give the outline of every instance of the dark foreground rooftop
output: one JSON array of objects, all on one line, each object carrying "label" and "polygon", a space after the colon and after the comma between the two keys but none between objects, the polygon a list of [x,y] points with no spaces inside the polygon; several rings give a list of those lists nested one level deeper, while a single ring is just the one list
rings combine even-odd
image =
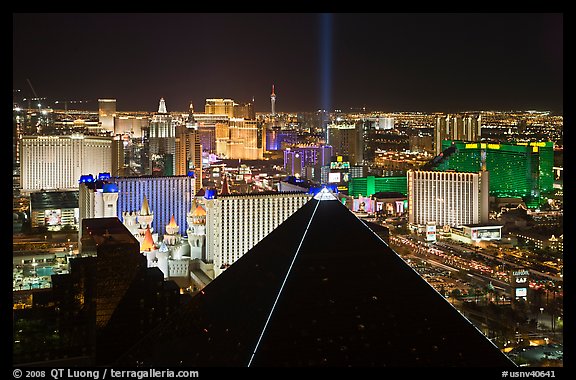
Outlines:
[{"label": "dark foreground rooftop", "polygon": [[312,199],[197,295],[190,303],[135,345],[115,365],[170,366],[313,366],[362,367],[463,366],[514,367],[513,363],[394,252],[338,201],[320,201]]}]

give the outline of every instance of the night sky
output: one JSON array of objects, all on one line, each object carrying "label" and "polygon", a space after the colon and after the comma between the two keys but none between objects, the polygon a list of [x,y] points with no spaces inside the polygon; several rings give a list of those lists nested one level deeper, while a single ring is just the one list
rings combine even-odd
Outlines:
[{"label": "night sky", "polygon": [[90,100],[91,108],[97,110],[97,98],[116,98],[118,111],[156,111],[160,96],[165,98],[168,111],[187,110],[190,101],[203,113],[205,98],[231,98],[238,102],[246,102],[254,98],[257,111],[269,111],[271,86],[276,84],[276,112],[313,111],[321,108],[346,110],[353,106],[386,111],[453,112],[471,110],[550,110],[556,113],[563,113],[563,14],[313,14],[149,14],[13,14],[13,88],[32,95],[26,79],[30,79],[37,94],[50,100]]}]

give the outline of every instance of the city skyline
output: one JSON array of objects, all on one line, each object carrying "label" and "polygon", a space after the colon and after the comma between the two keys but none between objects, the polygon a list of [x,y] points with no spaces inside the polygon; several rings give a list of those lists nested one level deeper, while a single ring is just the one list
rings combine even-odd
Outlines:
[{"label": "city skyline", "polygon": [[[564,254],[563,13],[21,13],[13,13],[12,236],[12,358],[15,378],[27,374],[18,367],[152,367],[180,367],[492,367],[498,377],[517,377],[519,372],[500,371],[505,367],[564,367]],[[178,377],[198,377],[197,370],[178,373]],[[554,378],[554,368],[538,373]],[[120,369],[112,377],[125,377]]]},{"label": "city skyline", "polygon": [[[97,109],[97,98],[117,98],[119,110],[155,111],[159,97],[166,99],[168,111],[186,111],[191,100],[200,109],[206,98],[227,97],[239,102],[255,101],[255,111],[262,112],[271,111],[270,88],[275,86],[277,112],[314,111],[318,109],[378,108],[384,111],[454,112],[484,109],[539,109],[561,114],[563,110],[563,14],[553,14],[206,14],[21,14],[13,14],[13,89],[22,91],[23,96],[33,97],[32,85],[38,97],[46,97],[50,101],[88,100],[88,108]],[[54,47],[63,41],[68,48],[61,50]]]}]

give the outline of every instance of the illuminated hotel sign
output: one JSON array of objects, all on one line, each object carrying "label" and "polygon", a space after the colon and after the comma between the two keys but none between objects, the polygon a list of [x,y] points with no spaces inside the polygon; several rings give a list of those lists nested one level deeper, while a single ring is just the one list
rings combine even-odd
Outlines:
[{"label": "illuminated hotel sign", "polygon": [[[330,165],[330,169],[350,169],[350,163],[348,162],[336,161],[338,162],[331,162]],[[341,156],[337,157],[340,158],[341,158]]]},{"label": "illuminated hotel sign", "polygon": [[426,241],[436,241],[436,226],[435,222],[428,222],[426,226]]},{"label": "illuminated hotel sign", "polygon": [[328,176],[328,182],[331,183],[337,183],[341,182],[341,173],[337,172],[338,173],[329,173]]},{"label": "illuminated hotel sign", "polygon": [[511,278],[512,296],[517,300],[527,300],[528,296],[529,271],[524,269],[517,270],[511,271]]}]

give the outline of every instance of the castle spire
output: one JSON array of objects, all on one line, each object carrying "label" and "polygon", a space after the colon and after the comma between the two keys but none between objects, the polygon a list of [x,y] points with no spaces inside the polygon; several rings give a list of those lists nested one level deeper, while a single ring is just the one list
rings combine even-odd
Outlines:
[{"label": "castle spire", "polygon": [[155,248],[151,232],[149,226],[146,230],[144,238],[141,244],[141,246],[140,250],[143,251],[149,251],[147,252],[154,250]]},{"label": "castle spire", "polygon": [[140,215],[144,216],[147,215],[151,215],[149,208],[148,200],[147,199],[145,195],[144,197],[140,213]]}]

